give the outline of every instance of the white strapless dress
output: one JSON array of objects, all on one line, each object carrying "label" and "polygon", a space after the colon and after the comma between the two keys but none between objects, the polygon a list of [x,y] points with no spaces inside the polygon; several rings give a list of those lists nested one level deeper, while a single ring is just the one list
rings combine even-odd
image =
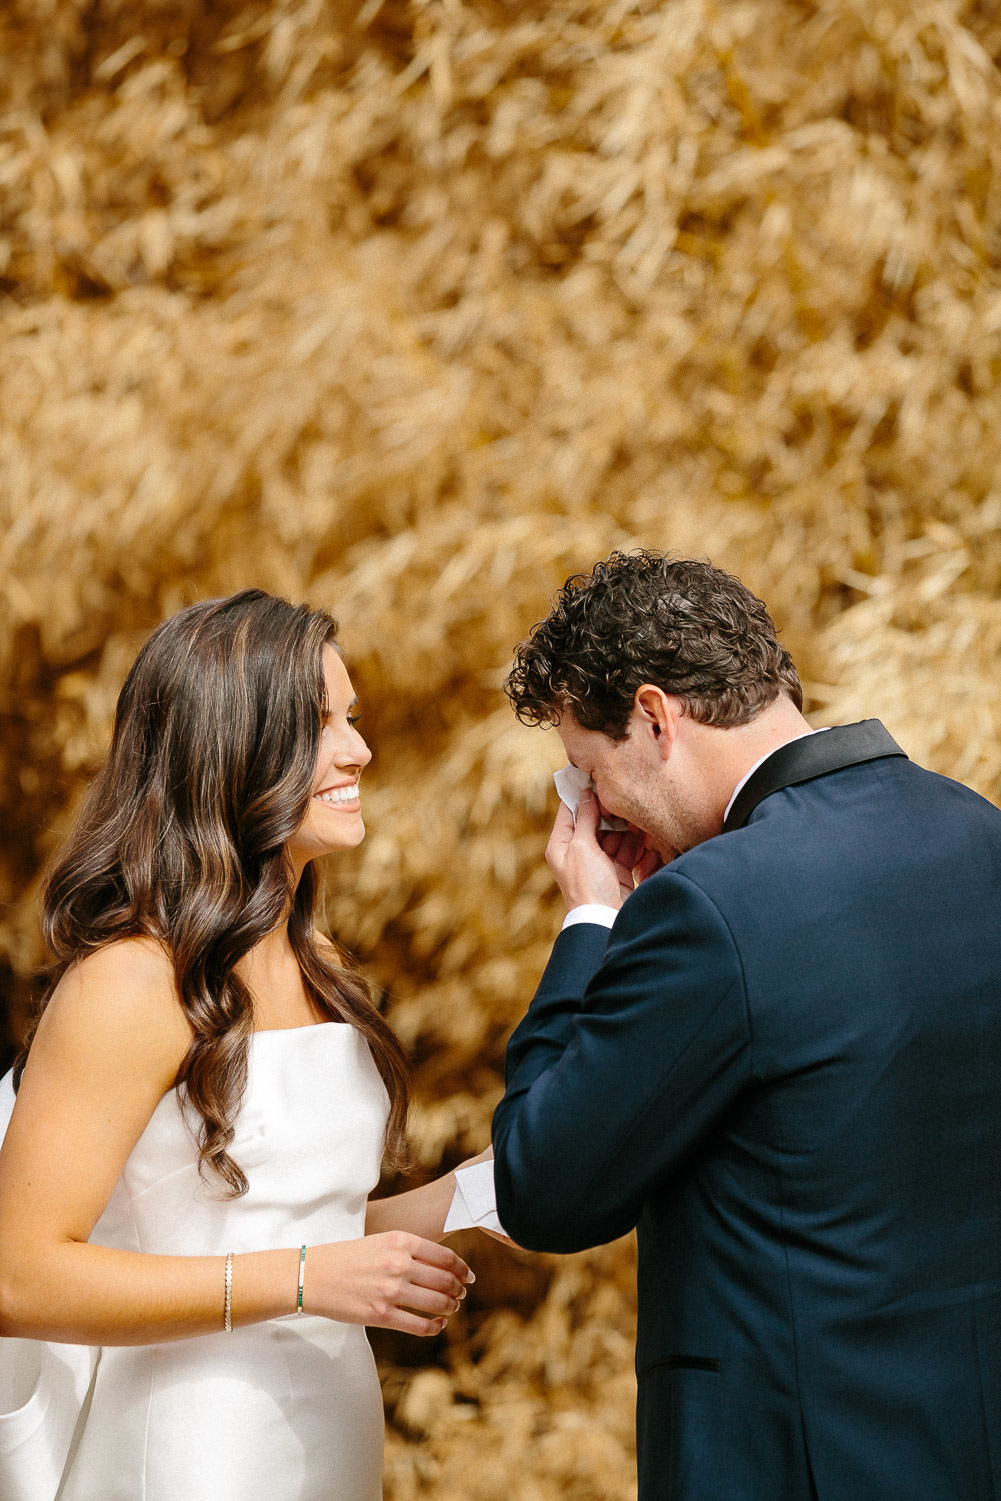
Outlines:
[{"label": "white strapless dress", "polygon": [[[183,1341],[99,1349],[0,1339],[0,1498],[4,1501],[378,1501],[382,1494],[383,1422],[381,1395],[374,1360],[364,1329],[304,1314]],[[240,1199],[224,1198],[198,1175],[196,1146],[174,1091],[159,1101],[90,1240],[119,1248],[169,1255],[219,1255],[361,1237],[367,1198],[378,1182],[388,1109],[387,1094],[365,1041],[350,1025],[326,1023],[311,1027],[256,1033],[250,1046],[249,1079],[231,1151],[249,1179],[249,1191]],[[0,1129],[5,1128],[11,1101],[9,1077],[0,1100]]]}]

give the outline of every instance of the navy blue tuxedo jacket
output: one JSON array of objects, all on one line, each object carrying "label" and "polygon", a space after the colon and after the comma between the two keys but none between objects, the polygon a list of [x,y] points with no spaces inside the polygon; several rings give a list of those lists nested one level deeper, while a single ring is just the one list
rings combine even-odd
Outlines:
[{"label": "navy blue tuxedo jacket", "polygon": [[[612,930],[582,924],[561,933],[532,1006],[508,1045],[507,1090],[494,1119],[498,1208],[504,1227],[526,1248],[577,1251],[638,1230],[638,1458],[641,1501],[999,1501],[1001,1497],[1001,813],[967,788],[918,768],[899,752],[796,779],[751,802],[747,823],[696,847],[643,884],[625,903]],[[845,727],[802,743],[814,757],[829,734],[847,741],[863,727]]]}]

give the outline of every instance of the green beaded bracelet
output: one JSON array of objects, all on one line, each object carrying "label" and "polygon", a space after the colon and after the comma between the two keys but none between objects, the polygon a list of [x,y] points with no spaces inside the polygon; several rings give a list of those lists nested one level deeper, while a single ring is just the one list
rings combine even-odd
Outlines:
[{"label": "green beaded bracelet", "polygon": [[300,1249],[300,1255],[296,1314],[303,1314],[303,1294],[305,1263],[307,1245],[302,1245]]}]

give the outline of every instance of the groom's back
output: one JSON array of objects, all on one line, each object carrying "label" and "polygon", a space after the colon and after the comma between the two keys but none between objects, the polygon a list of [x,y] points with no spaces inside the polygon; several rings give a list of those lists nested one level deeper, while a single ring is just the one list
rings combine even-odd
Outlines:
[{"label": "groom's back", "polygon": [[[987,1501],[1001,1491],[1001,813],[966,789],[894,757],[841,770],[765,798],[745,828],[711,841],[676,862],[675,873],[695,883],[713,901],[734,939],[746,998],[750,1047],[749,1084],[683,1172],[651,1199],[640,1230],[641,1347],[708,1352],[719,1368],[682,1366],[641,1383],[641,1423],[649,1435],[645,1494],[660,1494],[649,1473],[658,1449],[686,1500],[800,1501],[812,1485],[821,1501],[897,1497],[911,1501]],[[670,1414],[667,1450],[651,1433]]]}]

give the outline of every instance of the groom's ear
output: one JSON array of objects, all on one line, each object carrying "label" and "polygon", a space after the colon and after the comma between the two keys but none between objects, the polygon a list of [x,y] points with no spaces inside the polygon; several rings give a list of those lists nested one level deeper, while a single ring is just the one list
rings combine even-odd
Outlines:
[{"label": "groom's ear", "polygon": [[643,684],[636,690],[630,728],[642,738],[646,738],[654,744],[661,759],[666,761],[671,754],[677,735],[682,712],[680,699],[651,684]]}]

